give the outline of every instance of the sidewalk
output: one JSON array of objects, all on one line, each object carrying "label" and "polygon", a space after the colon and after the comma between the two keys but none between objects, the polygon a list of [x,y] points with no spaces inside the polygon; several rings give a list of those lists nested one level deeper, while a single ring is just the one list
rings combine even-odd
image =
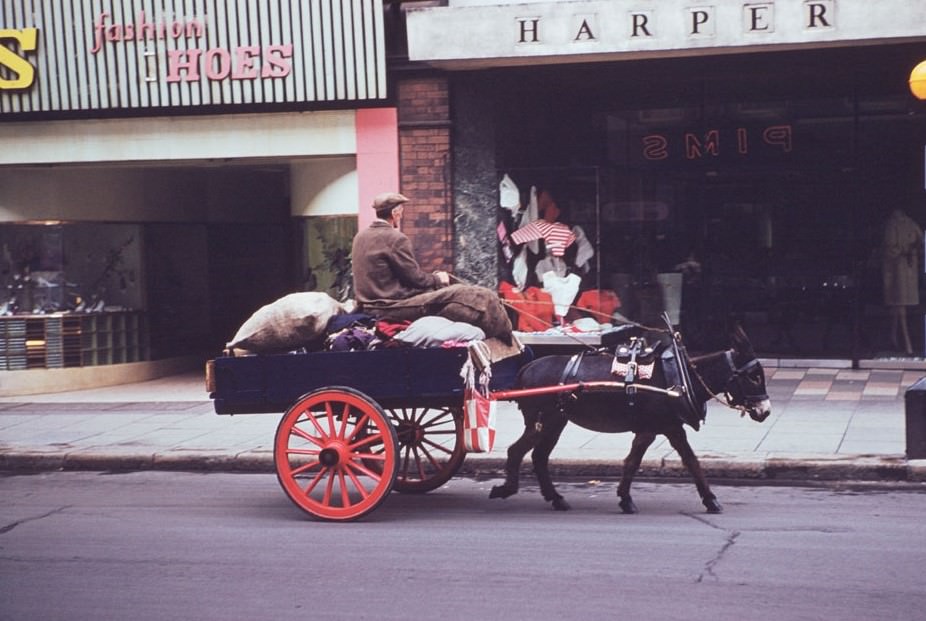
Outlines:
[{"label": "sidewalk", "polygon": [[[62,393],[0,398],[0,470],[26,471],[65,469],[121,470],[130,469],[164,469],[210,471],[273,472],[272,443],[279,415],[267,414],[229,416],[215,414],[200,373],[190,373],[134,384]],[[709,478],[768,480],[848,480],[926,482],[926,460],[906,460],[904,391],[924,374],[910,371],[771,368],[765,370],[774,413],[763,423],[756,423],[717,403],[709,403],[706,423],[699,432],[689,431],[689,438]],[[600,434],[569,425],[552,455],[550,464],[558,474],[593,478],[617,476],[632,439],[631,434]],[[461,474],[496,475],[501,472],[507,446],[521,434],[522,420],[514,403],[501,402],[496,448],[490,453],[468,455]],[[676,454],[662,437],[648,451],[640,476],[687,477]]]}]

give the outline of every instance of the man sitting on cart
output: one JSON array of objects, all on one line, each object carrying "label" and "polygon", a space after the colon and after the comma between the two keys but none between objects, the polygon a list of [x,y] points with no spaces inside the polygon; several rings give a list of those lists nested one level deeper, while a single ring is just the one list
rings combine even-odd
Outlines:
[{"label": "man sitting on cart", "polygon": [[353,283],[358,310],[377,318],[396,321],[413,321],[424,316],[435,315],[454,321],[465,322],[481,328],[488,338],[495,337],[507,344],[511,343],[512,324],[500,300],[494,291],[481,286],[458,284],[450,285],[450,276],[446,271],[424,272],[416,261],[410,240],[399,228],[407,198],[400,193],[377,194],[372,204],[378,218],[367,228],[354,237],[352,248]]}]

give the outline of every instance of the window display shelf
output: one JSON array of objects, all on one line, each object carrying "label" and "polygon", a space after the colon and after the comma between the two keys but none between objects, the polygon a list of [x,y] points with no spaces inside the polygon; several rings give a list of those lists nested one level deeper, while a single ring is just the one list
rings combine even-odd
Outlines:
[{"label": "window display shelf", "polygon": [[145,314],[141,311],[113,311],[109,312],[38,315],[14,315],[0,317],[0,370],[18,370],[75,367],[116,364],[148,360],[148,334]]}]

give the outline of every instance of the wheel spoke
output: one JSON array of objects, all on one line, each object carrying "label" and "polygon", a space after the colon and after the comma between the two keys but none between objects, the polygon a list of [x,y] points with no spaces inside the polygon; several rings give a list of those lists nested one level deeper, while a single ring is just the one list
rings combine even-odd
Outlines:
[{"label": "wheel spoke", "polygon": [[419,480],[425,480],[427,477],[424,467],[424,463],[419,454],[418,446],[414,450],[415,461],[418,467]]},{"label": "wheel spoke", "polygon": [[403,479],[409,479],[409,461],[411,456],[412,446],[410,445],[406,445],[402,447],[402,452],[404,453],[402,463],[402,467],[398,475]]},{"label": "wheel spoke", "polygon": [[413,408],[410,416],[407,408],[401,408],[401,410],[392,410],[395,414],[395,418],[400,418],[402,422],[415,422],[415,410]]},{"label": "wheel spoke", "polygon": [[[369,497],[369,493],[363,484],[355,474],[353,469],[354,463],[348,462],[345,466],[344,470],[364,500]],[[379,482],[377,478],[375,482]]]},{"label": "wheel spoke", "polygon": [[445,446],[432,441],[428,439],[424,439],[421,444],[422,451],[425,450],[425,444],[436,450],[441,451],[449,455],[452,454],[453,451]]},{"label": "wheel spoke", "polygon": [[303,490],[304,495],[307,497],[311,495],[315,488],[318,484],[323,478],[328,468],[322,468]]},{"label": "wheel spoke", "polygon": [[380,481],[381,477],[380,474],[373,471],[367,468],[359,462],[353,461],[348,462],[348,464],[352,469],[365,476],[372,479],[376,482]]},{"label": "wheel spoke", "polygon": [[326,506],[331,506],[334,482],[335,480],[335,474],[330,467],[327,471],[328,475],[326,484],[322,500],[322,503]]},{"label": "wheel spoke", "polygon": [[344,409],[340,423],[340,428],[337,433],[336,437],[340,438],[344,438],[348,424],[349,418],[349,406],[346,402],[344,405]]},{"label": "wheel spoke", "polygon": [[322,443],[320,439],[316,437],[311,435],[295,425],[290,429],[290,434],[299,437],[320,447],[322,447]]},{"label": "wheel spoke", "polygon": [[[445,410],[440,414],[436,416],[425,422],[422,422],[422,426],[426,428],[431,427],[453,421],[453,417],[451,412]],[[450,421],[446,420],[450,416]]]},{"label": "wheel spoke", "polygon": [[289,455],[317,455],[321,452],[315,448],[302,449],[304,448],[287,448],[286,452],[288,456]]},{"label": "wheel spoke", "polygon": [[[419,447],[421,451],[430,463],[435,469],[440,469],[440,463],[424,445]],[[437,446],[438,448],[443,449],[444,447]]]},{"label": "wheel spoke", "polygon": [[368,447],[372,444],[377,443],[382,443],[383,439],[383,435],[378,433],[376,434],[367,436],[350,445],[349,448],[351,451],[356,452],[360,448],[364,447]]},{"label": "wheel spoke", "polygon": [[344,474],[344,468],[342,467],[337,470],[338,483],[340,488],[342,507],[346,508],[351,506],[352,503],[350,498],[349,491]]},{"label": "wheel spoke", "polygon": [[291,470],[290,473],[293,476],[299,475],[312,469],[316,467],[321,467],[321,462],[317,461],[310,462],[298,467]]},{"label": "wheel spoke", "polygon": [[[316,416],[309,412],[308,418],[312,423],[321,438],[327,438],[328,436],[322,428],[319,423]],[[327,410],[328,405],[327,402],[325,405]],[[294,430],[297,425],[293,425]]]},{"label": "wheel spoke", "polygon": [[[325,413],[328,423],[330,437],[336,437],[335,421],[333,409],[331,401],[330,400],[325,402]],[[347,408],[347,405],[345,402],[344,406],[345,412]]]},{"label": "wheel spoke", "polygon": [[353,442],[356,437],[358,433],[365,430],[365,426],[370,419],[369,414],[365,413],[360,419],[354,426],[354,428],[349,437],[345,438],[348,443]]},{"label": "wheel spoke", "polygon": [[356,453],[355,459],[361,459],[365,461],[385,461],[386,457],[384,453],[380,452],[375,453]]}]

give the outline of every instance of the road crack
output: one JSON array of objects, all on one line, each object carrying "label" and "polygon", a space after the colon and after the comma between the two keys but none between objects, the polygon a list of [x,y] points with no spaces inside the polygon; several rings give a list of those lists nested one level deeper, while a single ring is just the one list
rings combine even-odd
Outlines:
[{"label": "road crack", "polygon": [[71,507],[71,505],[66,505],[47,512],[41,515],[25,518],[0,527],[0,535],[8,533],[18,526],[29,522],[43,519],[62,512]]},{"label": "road crack", "polygon": [[686,515],[714,529],[723,531],[726,535],[724,542],[714,557],[707,561],[704,566],[704,570],[699,574],[695,582],[701,583],[708,579],[719,582],[719,578],[714,571],[740,535],[742,531],[725,529],[700,516],[686,513]]},{"label": "road crack", "polygon": [[735,543],[741,533],[738,531],[733,531],[728,533],[725,541],[716,555],[705,564],[704,571],[698,577],[696,583],[702,583],[708,578],[716,581],[720,579],[714,572],[715,567],[720,563],[726,553]]}]

